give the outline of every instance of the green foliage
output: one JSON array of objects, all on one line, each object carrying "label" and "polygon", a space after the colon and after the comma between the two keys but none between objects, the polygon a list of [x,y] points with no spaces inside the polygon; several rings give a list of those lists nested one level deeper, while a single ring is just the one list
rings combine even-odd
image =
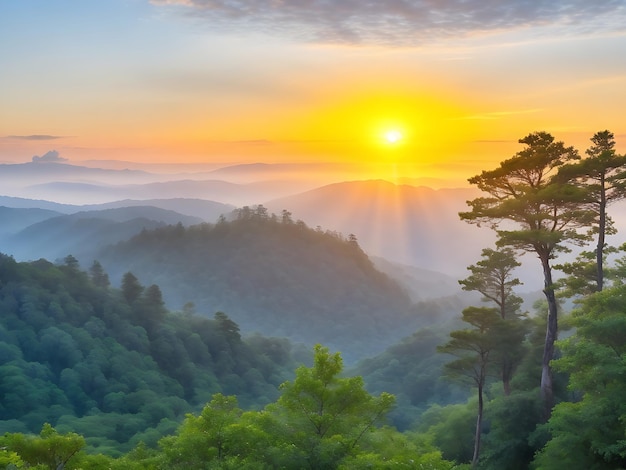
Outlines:
[{"label": "green foliage", "polygon": [[592,277],[585,259],[579,260],[570,268],[581,272],[587,280],[596,281],[591,285],[586,285],[587,289],[592,286],[595,291],[601,291],[604,287],[604,263],[606,255],[609,251],[605,243],[605,237],[616,232],[613,222],[607,211],[608,204],[626,198],[626,155],[618,155],[615,150],[614,134],[607,130],[595,133],[591,140],[593,144],[586,152],[589,157],[579,162],[562,167],[559,171],[559,178],[583,189],[585,193],[585,204],[594,216],[593,221],[589,228],[589,233],[597,233],[597,245],[594,253],[596,261],[593,265],[595,272]]},{"label": "green foliage", "polygon": [[212,461],[224,462],[229,456],[233,456],[232,448],[238,437],[238,429],[234,426],[242,413],[234,396],[225,396],[221,394],[215,394],[209,404],[205,406],[199,416],[188,415],[178,431],[178,435],[164,438],[159,442],[169,469],[185,469],[192,468],[197,469],[213,467]]},{"label": "green foliage", "polygon": [[[459,214],[462,219],[472,223],[486,223],[496,229],[500,238],[499,244],[512,246],[527,251],[538,251],[539,256],[549,256],[556,249],[562,249],[560,244],[568,239],[577,240],[582,237],[573,230],[585,225],[589,219],[582,219],[579,209],[585,193],[577,190],[574,186],[563,184],[553,178],[557,169],[566,163],[580,158],[574,147],[567,147],[561,142],[555,142],[553,137],[544,131],[530,134],[518,141],[527,146],[513,157],[502,162],[496,170],[486,171],[468,180],[481,190],[489,194],[489,197],[478,198],[468,202],[473,210]],[[503,230],[499,228],[501,220],[510,220],[520,225],[520,230]]]},{"label": "green foliage", "polygon": [[437,405],[433,405],[422,415],[416,431],[424,438],[442,452],[443,459],[459,462],[468,462],[472,460],[474,444],[474,433],[476,421],[476,409],[477,405],[474,399],[465,404],[448,405],[444,407]]},{"label": "green foliage", "polygon": [[522,264],[517,260],[514,251],[509,248],[504,248],[497,251],[487,248],[482,250],[482,259],[475,264],[467,268],[471,273],[470,277],[459,281],[464,291],[476,291],[482,294],[484,301],[495,303],[503,319],[517,314],[522,302],[521,298],[513,293],[513,288],[521,284],[518,278],[512,278],[512,271]]},{"label": "green foliage", "polygon": [[122,293],[126,301],[130,304],[132,304],[138,300],[140,296],[144,289],[135,275],[131,272],[126,272],[122,279],[122,286],[121,284]]},{"label": "green foliage", "polygon": [[468,307],[462,313],[462,319],[475,328],[452,331],[450,335],[451,339],[445,344],[439,347],[438,351],[458,356],[456,360],[446,364],[446,371],[449,377],[456,379],[470,379],[477,388],[478,395],[477,418],[474,440],[474,449],[472,462],[474,466],[478,463],[480,451],[484,402],[484,388],[487,382],[488,369],[493,366],[491,357],[501,344],[499,333],[503,330],[497,326],[507,322],[499,316],[497,309],[484,307]]},{"label": "green foliage", "polygon": [[[88,449],[118,456],[142,441],[154,447],[163,435],[173,432],[186,413],[198,408],[217,392],[237,392],[247,407],[261,407],[279,397],[278,385],[293,374],[292,346],[283,340],[256,336],[250,343],[238,335],[238,326],[224,314],[215,320],[195,316],[169,313],[164,307],[160,287],[136,288],[127,300],[122,291],[95,284],[93,276],[79,270],[73,259],[68,257],[61,266],[42,260],[31,263],[16,263],[11,257],[0,255],[0,404],[0,431],[37,432],[46,421],[62,432],[78,432],[85,438]],[[141,286],[136,277],[129,273],[126,286]]]},{"label": "green foliage", "polygon": [[108,274],[104,270],[104,269],[98,260],[94,260],[89,270],[89,274],[92,281],[95,286],[105,289],[110,286],[110,282]]},{"label": "green foliage", "polygon": [[[574,262],[558,264],[553,266],[564,273],[567,276],[558,280],[556,284],[559,289],[559,297],[584,297],[598,291],[598,274],[596,256],[595,251],[581,251]],[[607,255],[603,255],[605,260]]]},{"label": "green foliage", "polygon": [[392,428],[376,426],[395,402],[390,394],[372,396],[365,391],[360,377],[341,378],[342,360],[338,353],[332,354],[325,348],[316,345],[313,367],[298,367],[295,380],[283,383],[281,398],[261,411],[243,412],[238,406],[235,397],[216,394],[198,416],[188,415],[176,435],[161,439],[162,459],[159,468],[178,469],[236,469],[244,468],[265,469],[327,469],[394,468],[450,470],[453,464],[444,460],[438,450],[419,437],[405,436]]},{"label": "green foliage", "polygon": [[[76,463],[76,456],[85,446],[85,441],[83,437],[73,433],[60,434],[49,424],[45,422],[38,437],[20,434],[6,434],[0,440],[0,445],[11,463],[21,464],[23,462],[29,466],[38,466],[52,470],[75,469],[80,468]],[[16,459],[15,454],[19,455],[19,459]]]},{"label": "green foliage", "polygon": [[588,227],[595,215],[586,207],[587,192],[577,185],[569,183],[557,174],[558,167],[580,159],[577,151],[572,147],[566,147],[563,142],[555,141],[553,136],[546,132],[534,132],[518,141],[526,146],[511,158],[500,163],[499,167],[470,178],[469,182],[489,195],[468,201],[471,211],[459,213],[461,219],[474,224],[487,224],[498,233],[497,246],[507,246],[536,254],[540,261],[544,277],[544,289],[549,311],[542,361],[541,390],[544,401],[544,416],[548,419],[554,402],[553,377],[550,362],[554,357],[554,346],[558,332],[558,308],[553,284],[551,261],[559,251],[569,251],[566,242],[582,245],[590,236],[582,230]]},{"label": "green foliage", "polygon": [[364,450],[355,455],[345,458],[338,470],[357,470],[369,468],[394,470],[395,469],[446,470],[459,469],[451,462],[443,459],[440,451],[432,445],[427,443],[422,437],[410,433],[402,434],[391,428],[384,427],[372,433],[368,438],[367,447],[368,451]]},{"label": "green foliage", "polygon": [[547,469],[556,468],[557,461],[566,466],[580,465],[594,469],[624,468],[626,464],[626,409],[623,398],[623,391],[626,386],[626,344],[624,340],[626,333],[626,287],[620,286],[594,294],[586,299],[574,316],[575,334],[560,343],[564,356],[555,362],[555,368],[570,373],[570,388],[582,394],[582,399],[575,403],[561,403],[556,406],[547,427],[552,437],[536,459],[536,468]]},{"label": "green foliage", "polygon": [[225,312],[244,331],[256,331],[266,335],[279,336],[310,345],[320,342],[342,351],[345,360],[350,363],[380,350],[419,326],[421,316],[413,313],[410,297],[396,282],[377,270],[355,240],[334,232],[310,229],[302,222],[294,223],[286,213],[281,217],[269,215],[264,207],[243,207],[216,224],[202,224],[186,228],[170,226],[143,232],[127,242],[111,247],[98,257],[112,274],[112,279],[121,278],[129,269],[144,281],[160,285],[169,305],[177,306],[192,302],[197,312],[210,317],[216,311]]},{"label": "green foliage", "polygon": [[446,341],[450,330],[456,326],[446,325],[437,328],[433,327],[420,329],[400,342],[391,346],[383,353],[375,357],[362,360],[351,372],[363,376],[366,387],[370,392],[378,394],[386,391],[394,394],[397,399],[397,405],[389,414],[390,421],[400,430],[410,429],[422,413],[434,402],[442,405],[465,401],[470,394],[468,385],[455,383],[443,378],[444,363],[449,359],[444,355],[437,353],[437,346]]},{"label": "green foliage", "polygon": [[498,344],[498,337],[494,332],[498,323],[502,322],[496,309],[485,307],[468,307],[462,313],[462,319],[475,328],[458,330],[450,332],[451,339],[445,344],[437,348],[439,352],[450,354],[459,357],[446,365],[446,371],[450,377],[461,380],[468,379],[476,386],[482,389],[487,379],[488,368],[490,364],[490,356]]},{"label": "green foliage", "polygon": [[351,452],[370,428],[389,411],[394,404],[394,397],[386,393],[375,398],[365,391],[361,377],[343,378],[338,377],[344,367],[339,353],[330,354],[328,350],[318,345],[315,349],[314,367],[301,367],[297,369],[295,381],[281,384],[282,394],[278,402],[279,409],[282,413],[295,445],[305,456],[308,468],[325,468],[328,462],[338,461]]},{"label": "green foliage", "polygon": [[527,469],[535,454],[539,450],[530,437],[535,431],[536,426],[541,420],[542,409],[539,391],[536,387],[528,391],[516,391],[507,396],[499,396],[489,402],[485,412],[485,421],[488,425],[488,430],[483,436],[480,468],[487,470],[522,470]]}]

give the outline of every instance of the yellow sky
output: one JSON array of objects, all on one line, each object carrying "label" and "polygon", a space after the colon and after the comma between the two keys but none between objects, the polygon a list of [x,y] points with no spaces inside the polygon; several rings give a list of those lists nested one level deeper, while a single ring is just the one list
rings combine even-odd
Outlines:
[{"label": "yellow sky", "polygon": [[[482,169],[489,169],[518,150],[517,140],[532,131],[545,130],[583,152],[594,132],[605,129],[615,132],[619,151],[626,151],[626,63],[621,58],[626,50],[626,36],[608,23],[608,18],[625,15],[623,8],[611,10],[600,1],[597,15],[569,24],[554,12],[531,11],[518,23],[490,17],[480,7],[465,13],[483,21],[483,28],[450,22],[449,31],[427,22],[415,0],[410,13],[389,12],[401,27],[425,33],[407,41],[384,23],[364,32],[374,14],[382,18],[383,11],[365,12],[359,25],[359,4],[348,0],[343,6],[354,8],[354,22],[337,24],[335,16],[323,11],[315,22],[308,11],[289,11],[290,30],[275,29],[281,16],[269,6],[249,23],[233,23],[218,10],[205,12],[200,2],[187,1],[183,14],[170,5],[183,2],[111,1],[106,10],[62,0],[54,10],[44,2],[31,0],[4,7],[0,28],[0,59],[10,70],[0,75],[0,162],[23,162],[54,149],[69,160],[116,159],[144,162],[348,162],[362,164],[371,174],[389,178],[441,178],[443,185],[458,185]],[[402,133],[402,139],[393,145],[384,142],[384,133],[393,128]],[[576,9],[579,3],[573,2],[559,2]],[[523,3],[503,2],[512,8]]]}]

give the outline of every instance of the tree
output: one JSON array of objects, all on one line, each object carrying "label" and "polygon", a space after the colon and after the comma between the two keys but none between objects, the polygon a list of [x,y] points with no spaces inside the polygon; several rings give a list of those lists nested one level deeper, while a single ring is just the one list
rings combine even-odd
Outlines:
[{"label": "tree", "polygon": [[607,469],[626,468],[626,408],[624,404],[624,390],[626,386],[626,313],[626,286],[620,285],[594,294],[583,301],[579,310],[575,311],[573,321],[576,331],[570,338],[559,342],[563,355],[554,362],[554,368],[570,374],[570,390],[583,398],[574,403],[564,402],[557,405],[547,425],[552,437],[537,458],[538,468],[580,468]]},{"label": "tree", "polygon": [[302,366],[296,370],[296,379],[281,385],[282,394],[278,402],[278,406],[284,416],[287,434],[292,442],[304,455],[305,465],[310,469],[336,468],[341,460],[355,451],[357,445],[367,432],[372,429],[375,423],[382,419],[395,403],[395,397],[385,392],[376,398],[365,391],[362,377],[340,378],[343,367],[343,362],[339,353],[331,354],[327,349],[317,344],[314,349],[314,365],[310,368]]},{"label": "tree", "polygon": [[602,291],[604,284],[604,272],[605,236],[614,232],[611,218],[607,214],[607,205],[617,201],[626,198],[626,155],[618,155],[614,149],[615,145],[614,134],[607,130],[595,133],[591,140],[593,144],[586,151],[588,157],[577,163],[563,166],[559,171],[559,176],[565,180],[578,185],[587,192],[589,209],[596,215],[597,246],[595,251],[596,261],[596,291]]},{"label": "tree", "polygon": [[519,140],[526,147],[511,158],[502,162],[498,168],[473,177],[468,180],[490,196],[467,201],[472,211],[459,213],[462,220],[479,225],[485,223],[498,233],[498,246],[509,246],[523,251],[534,252],[540,260],[543,272],[544,292],[548,305],[548,320],[542,360],[541,391],[545,408],[545,420],[549,417],[553,403],[553,382],[550,362],[553,358],[558,329],[558,308],[553,281],[551,261],[559,251],[566,251],[565,242],[579,243],[587,238],[577,230],[589,225],[590,213],[582,207],[586,193],[576,186],[564,183],[555,178],[557,169],[568,162],[579,159],[577,151],[572,147],[567,147],[561,142],[555,142],[553,136],[545,132],[535,132]]},{"label": "tree", "polygon": [[123,275],[121,287],[123,295],[127,302],[132,305],[134,303],[139,299],[144,289],[144,288],[139,282],[136,276],[132,272],[128,272]]},{"label": "tree", "polygon": [[281,220],[283,224],[293,224],[292,213],[289,211],[285,209],[283,209],[281,213]]},{"label": "tree", "polygon": [[26,436],[20,433],[6,435],[0,439],[0,444],[4,450],[15,453],[25,462],[32,466],[54,470],[61,470],[78,467],[70,464],[75,460],[75,456],[85,447],[85,441],[83,437],[74,433],[60,434],[49,424],[45,422],[39,436]]},{"label": "tree", "polygon": [[89,270],[90,277],[94,285],[98,287],[106,289],[110,286],[110,282],[108,274],[104,270],[100,262],[95,259]]},{"label": "tree", "polygon": [[599,285],[606,287],[606,280],[615,278],[619,273],[613,268],[607,267],[605,263],[608,254],[617,253],[618,249],[614,247],[605,246],[602,255],[602,263],[598,265],[597,258],[597,251],[581,251],[573,262],[561,263],[553,267],[563,272],[566,276],[560,279],[555,283],[559,289],[559,296],[569,298],[573,297],[582,298],[586,297],[600,290]]},{"label": "tree", "polygon": [[498,362],[501,366],[501,376],[505,395],[510,395],[510,382],[516,367],[522,359],[522,344],[525,334],[525,330],[519,316],[519,309],[523,300],[512,292],[514,287],[522,283],[516,278],[512,278],[512,271],[521,264],[516,260],[515,253],[511,248],[505,248],[498,251],[486,248],[482,252],[482,259],[475,264],[468,267],[472,274],[468,278],[459,281],[465,291],[476,291],[482,294],[483,301],[495,303],[502,321],[498,326],[498,341],[501,346],[495,349],[497,357],[494,362]]},{"label": "tree", "polygon": [[472,466],[476,466],[479,460],[484,402],[483,391],[486,384],[488,369],[490,365],[490,356],[496,347],[497,343],[497,337],[494,333],[495,326],[501,321],[497,309],[484,307],[468,307],[462,311],[462,320],[472,325],[473,329],[456,330],[450,333],[451,339],[444,345],[438,347],[438,351],[454,355],[459,358],[445,365],[448,376],[453,378],[472,381],[477,388],[478,396],[478,407],[475,431]]},{"label": "tree", "polygon": [[155,283],[144,290],[142,295],[133,304],[133,314],[136,322],[147,330],[149,334],[153,334],[158,326],[164,319],[167,313],[161,290]]},{"label": "tree", "polygon": [[497,305],[501,318],[504,319],[516,314],[522,302],[521,298],[513,293],[513,288],[521,284],[518,278],[511,279],[512,270],[522,265],[517,261],[515,252],[508,247],[497,251],[487,248],[482,250],[482,260],[467,268],[472,274],[465,279],[459,281],[463,290],[480,292],[485,301],[492,301]]},{"label": "tree", "polygon": [[69,254],[64,259],[64,265],[74,271],[78,271],[80,268],[79,262],[78,261],[73,255]]},{"label": "tree", "polygon": [[230,447],[235,445],[236,439],[233,434],[238,430],[234,427],[243,412],[238,407],[236,397],[219,394],[213,395],[211,402],[206,405],[199,416],[187,415],[185,420],[178,430],[178,435],[164,438],[159,443],[164,452],[168,468],[180,469],[201,468],[216,468],[210,465],[212,461],[222,462],[231,454]]},{"label": "tree", "polygon": [[225,338],[231,346],[237,344],[241,342],[241,338],[239,326],[223,312],[219,311],[213,315],[216,321],[219,329]]}]

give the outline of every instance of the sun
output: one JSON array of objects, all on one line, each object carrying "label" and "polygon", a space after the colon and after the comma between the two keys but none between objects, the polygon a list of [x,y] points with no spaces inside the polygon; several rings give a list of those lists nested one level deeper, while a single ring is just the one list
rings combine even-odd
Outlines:
[{"label": "sun", "polygon": [[399,130],[393,129],[395,130],[389,130],[385,132],[384,137],[386,142],[390,144],[394,144],[399,142],[403,138],[402,134]]}]

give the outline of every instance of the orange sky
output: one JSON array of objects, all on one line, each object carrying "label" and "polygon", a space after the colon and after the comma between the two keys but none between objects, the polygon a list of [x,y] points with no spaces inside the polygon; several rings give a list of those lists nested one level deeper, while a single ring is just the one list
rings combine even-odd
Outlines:
[{"label": "orange sky", "polygon": [[[626,60],[626,36],[622,31],[626,12],[619,2],[599,2],[587,11],[584,2],[553,2],[562,8],[535,11],[524,2],[503,2],[500,11],[486,11],[477,0],[464,3],[465,12],[452,0],[428,7],[429,2],[412,0],[404,11],[347,0],[332,9],[317,0],[309,2],[239,2],[240,11],[226,2],[114,0],[103,5],[79,5],[68,0],[54,3],[27,0],[0,5],[0,62],[9,66],[0,76],[0,162],[24,162],[53,149],[72,162],[93,159],[116,159],[143,162],[345,162],[362,164],[363,175],[390,178],[438,178],[441,186],[457,186],[481,170],[491,168],[520,148],[516,140],[535,130],[545,130],[583,152],[594,132],[608,128],[615,133],[619,151],[626,152]],[[384,141],[384,132],[396,128],[404,137],[392,146]]]}]

